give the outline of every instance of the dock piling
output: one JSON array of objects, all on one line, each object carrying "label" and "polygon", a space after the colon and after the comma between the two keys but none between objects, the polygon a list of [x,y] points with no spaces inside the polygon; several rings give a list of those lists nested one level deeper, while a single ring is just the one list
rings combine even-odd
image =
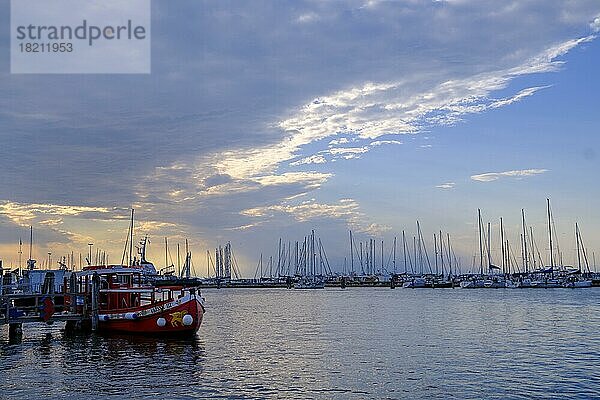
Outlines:
[{"label": "dock piling", "polygon": [[92,277],[91,303],[92,308],[91,323],[92,331],[96,331],[98,327],[99,311],[99,306],[98,301],[100,286],[100,278],[98,274],[94,273]]}]

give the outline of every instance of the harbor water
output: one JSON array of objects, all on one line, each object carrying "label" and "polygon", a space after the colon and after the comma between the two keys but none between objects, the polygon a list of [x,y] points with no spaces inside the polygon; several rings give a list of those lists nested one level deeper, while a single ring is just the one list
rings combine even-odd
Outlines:
[{"label": "harbor water", "polygon": [[207,312],[197,336],[189,339],[86,335],[71,336],[64,333],[61,325],[27,324],[22,343],[9,343],[7,326],[0,333],[0,399],[71,398],[188,399],[201,398],[258,399],[381,399],[450,398],[463,399],[600,398],[600,334],[600,289],[547,289],[495,290],[350,288],[345,290],[329,288],[324,290],[251,289],[205,289]]}]

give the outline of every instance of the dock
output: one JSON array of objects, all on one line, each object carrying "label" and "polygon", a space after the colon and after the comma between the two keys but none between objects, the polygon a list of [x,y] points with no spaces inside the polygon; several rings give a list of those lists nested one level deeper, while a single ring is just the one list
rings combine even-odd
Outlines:
[{"label": "dock", "polygon": [[[69,279],[65,277],[62,285],[55,285],[53,271],[48,271],[45,276],[44,283],[41,289],[41,293],[29,292],[18,286],[10,283],[10,277],[3,274],[0,286],[0,326],[9,325],[9,340],[19,342],[23,333],[23,324],[34,323],[41,323],[52,324],[56,322],[66,322],[65,329],[71,331],[82,331],[93,330],[97,329],[98,313],[98,307],[99,279],[95,276],[81,280],[72,272]],[[57,286],[62,289],[59,293],[55,290]]]}]

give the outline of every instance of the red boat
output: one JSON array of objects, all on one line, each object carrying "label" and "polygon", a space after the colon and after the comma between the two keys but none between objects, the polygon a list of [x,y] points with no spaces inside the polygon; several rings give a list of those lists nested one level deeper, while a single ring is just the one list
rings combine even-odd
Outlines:
[{"label": "red boat", "polygon": [[99,283],[96,295],[98,330],[103,332],[153,334],[167,335],[172,334],[194,334],[199,328],[202,321],[204,310],[204,300],[197,287],[172,286],[154,286],[144,273],[141,267],[116,265],[118,266],[88,266],[79,274],[86,287],[94,287],[91,280],[95,279]]}]

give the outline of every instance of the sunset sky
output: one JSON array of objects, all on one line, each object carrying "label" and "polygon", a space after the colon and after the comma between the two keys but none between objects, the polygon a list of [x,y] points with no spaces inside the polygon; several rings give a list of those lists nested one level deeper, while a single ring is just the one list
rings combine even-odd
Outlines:
[{"label": "sunset sky", "polygon": [[574,263],[574,223],[579,222],[588,253],[596,252],[600,263],[600,178],[600,115],[597,98],[600,91],[600,1],[374,1],[153,1],[152,6],[152,74],[10,75],[9,32],[9,0],[0,0],[0,259],[16,268],[19,237],[28,242],[28,226],[34,225],[36,259],[88,252],[88,242],[110,253],[110,262],[120,262],[131,206],[137,210],[137,236],[150,235],[150,256],[160,268],[164,263],[164,236],[174,244],[189,237],[198,274],[206,273],[206,250],[230,240],[244,276],[253,277],[259,255],[276,256],[278,239],[297,241],[314,229],[322,239],[334,269],[341,270],[344,256],[349,257],[348,230],[352,229],[358,241],[372,237],[388,246],[404,229],[412,241],[418,219],[427,240],[440,230],[450,233],[464,272],[470,269],[477,246],[477,208],[492,225],[493,258],[499,259],[498,223],[502,217],[517,256],[522,207],[543,257],[547,255],[546,198],[550,198],[564,263]]}]

